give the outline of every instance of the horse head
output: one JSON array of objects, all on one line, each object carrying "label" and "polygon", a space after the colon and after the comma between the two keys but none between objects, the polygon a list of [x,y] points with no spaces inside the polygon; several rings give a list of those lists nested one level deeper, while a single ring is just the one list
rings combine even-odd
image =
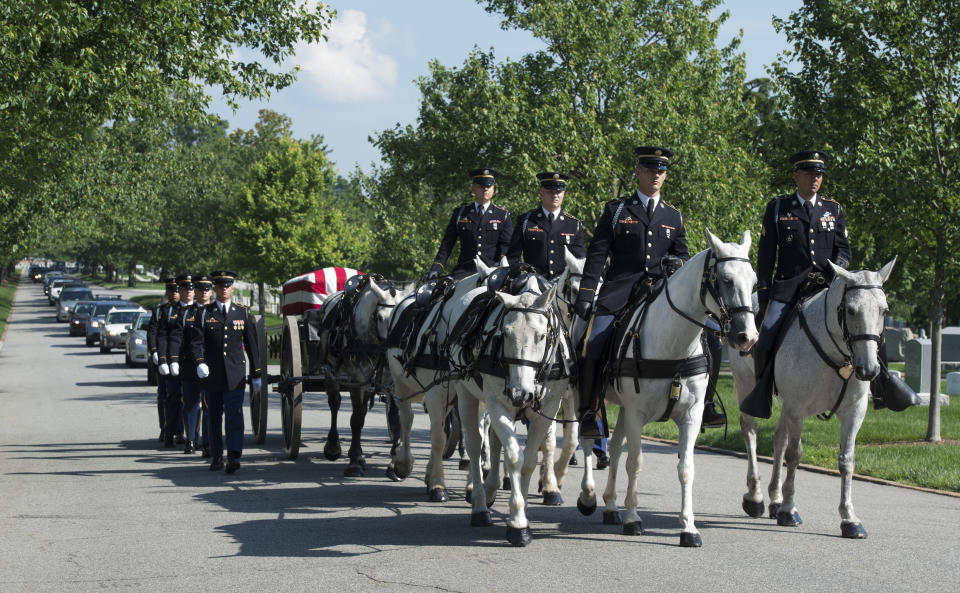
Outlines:
[{"label": "horse head", "polygon": [[[552,305],[556,295],[557,285],[555,284],[544,294],[529,290],[516,295],[498,292],[497,297],[505,308],[501,323],[503,363],[506,369],[505,394],[511,404],[518,407],[531,404],[538,398],[538,373],[551,362],[551,352],[555,351],[554,341],[559,338],[555,335],[556,320],[552,320],[553,312]],[[528,288],[537,287],[532,278]]]},{"label": "horse head", "polygon": [[400,301],[412,291],[411,286],[402,291],[397,289],[379,275],[371,275],[368,282],[368,290],[364,291],[357,302],[354,317],[359,335],[367,335],[379,342],[384,341],[389,333],[390,319],[393,310]]},{"label": "horse head", "polygon": [[708,244],[713,253],[712,270],[705,281],[710,283],[708,292],[717,310],[712,311],[719,318],[730,326],[722,328],[727,337],[728,343],[739,351],[748,351],[758,339],[752,304],[752,294],[757,278],[749,259],[749,251],[751,244],[751,236],[749,230],[743,233],[740,243],[724,243],[707,229],[706,234]]},{"label": "horse head", "polygon": [[896,256],[878,271],[865,270],[851,272],[828,261],[835,275],[828,292],[827,311],[836,311],[842,339],[849,350],[857,379],[869,381],[875,378],[879,372],[878,351],[888,306],[882,285],[889,277],[896,261]]}]

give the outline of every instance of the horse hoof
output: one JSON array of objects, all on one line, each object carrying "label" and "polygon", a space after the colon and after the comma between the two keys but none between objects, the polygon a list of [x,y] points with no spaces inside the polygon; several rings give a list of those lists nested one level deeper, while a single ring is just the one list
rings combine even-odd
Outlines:
[{"label": "horse hoof", "polygon": [[702,546],[702,541],[701,536],[697,533],[682,532],[680,535],[680,547],[694,547],[698,548]]},{"label": "horse hoof", "polygon": [[802,525],[802,520],[798,512],[795,510],[791,513],[784,511],[778,511],[776,517],[778,526],[795,527]]},{"label": "horse hoof", "polygon": [[867,537],[867,533],[861,523],[841,523],[841,529],[842,537],[852,539],[864,539]]},{"label": "horse hoof", "polygon": [[644,535],[644,532],[641,521],[630,523],[623,523],[623,535],[631,536]]},{"label": "horse hoof", "polygon": [[596,511],[597,507],[596,502],[589,506],[583,503],[578,496],[577,503],[577,508],[582,515],[587,516],[592,515]]},{"label": "horse hoof", "polygon": [[547,492],[543,494],[543,504],[547,506],[559,506],[563,504],[563,500],[561,494],[558,492]]},{"label": "horse hoof", "polygon": [[363,477],[365,473],[362,467],[358,464],[351,464],[345,469],[344,474],[345,477]]},{"label": "horse hoof", "polygon": [[603,524],[608,525],[619,525],[623,524],[623,520],[621,515],[619,511],[615,510],[616,511],[603,511]]},{"label": "horse hoof", "polygon": [[447,492],[443,487],[438,487],[431,490],[429,496],[429,502],[439,502],[444,503],[448,501],[449,499]]},{"label": "horse hoof", "polygon": [[504,477],[502,483],[501,489],[504,490],[510,490],[511,488],[511,482],[509,477]]},{"label": "horse hoof", "polygon": [[470,467],[470,461],[466,459],[461,459],[460,461],[459,459],[458,469],[461,471],[468,471]]},{"label": "horse hoof", "polygon": [[323,453],[325,458],[329,461],[334,461],[340,458],[342,454],[342,450],[339,444],[333,443],[328,442],[324,447]]},{"label": "horse hoof", "polygon": [[764,506],[763,501],[755,502],[756,501],[743,500],[742,506],[744,511],[752,518],[759,518],[763,516]]},{"label": "horse hoof", "polygon": [[389,480],[394,482],[398,482],[403,481],[404,477],[397,473],[393,466],[389,466],[385,473]]},{"label": "horse hoof", "polygon": [[532,540],[531,531],[528,527],[517,529],[518,528],[507,527],[506,536],[509,543],[516,547],[524,547],[530,544]]},{"label": "horse hoof", "polygon": [[470,525],[473,527],[487,527],[493,525],[490,512],[488,510],[483,512],[476,512],[471,514],[471,518]]},{"label": "horse hoof", "polygon": [[779,503],[770,503],[768,507],[768,515],[770,519],[776,519],[779,511],[780,505]]}]

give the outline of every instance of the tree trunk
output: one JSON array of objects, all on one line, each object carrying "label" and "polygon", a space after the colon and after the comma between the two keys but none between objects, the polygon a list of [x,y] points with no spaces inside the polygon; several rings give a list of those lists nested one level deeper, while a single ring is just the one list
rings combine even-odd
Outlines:
[{"label": "tree trunk", "polygon": [[937,257],[935,261],[935,272],[930,313],[931,366],[930,371],[930,395],[928,424],[926,440],[930,442],[941,442],[940,417],[941,352],[945,269],[944,271],[945,242],[942,236],[938,234],[937,241]]},{"label": "tree trunk", "polygon": [[130,288],[136,288],[136,263],[131,261],[128,265],[128,273],[127,286]]},{"label": "tree trunk", "polygon": [[258,293],[259,313],[262,318],[265,314],[265,285],[263,281],[258,281],[257,285],[258,287]]}]

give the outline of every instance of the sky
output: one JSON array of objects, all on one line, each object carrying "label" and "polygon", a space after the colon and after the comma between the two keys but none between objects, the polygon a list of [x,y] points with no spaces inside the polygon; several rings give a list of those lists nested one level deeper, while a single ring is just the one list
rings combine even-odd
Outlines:
[{"label": "sky", "polygon": [[[379,131],[415,123],[420,95],[415,80],[428,74],[428,63],[435,58],[447,67],[459,66],[473,48],[494,49],[497,60],[516,59],[545,46],[526,31],[501,30],[499,15],[487,13],[475,0],[335,0],[328,2],[338,13],[324,44],[301,44],[291,62],[302,67],[297,83],[273,93],[269,101],[244,101],[235,112],[215,92],[211,110],[227,120],[232,128],[252,129],[260,109],[267,108],[291,117],[295,137],[306,139],[318,134],[323,136],[339,173],[345,177],[358,166],[368,172],[379,159],[379,152],[367,139]],[[743,30],[741,49],[746,55],[747,80],[765,75],[765,69],[786,47],[786,38],[776,33],[771,22],[773,15],[784,17],[801,5],[801,0],[726,0],[723,6],[731,15],[721,29],[717,44],[722,47]]]}]

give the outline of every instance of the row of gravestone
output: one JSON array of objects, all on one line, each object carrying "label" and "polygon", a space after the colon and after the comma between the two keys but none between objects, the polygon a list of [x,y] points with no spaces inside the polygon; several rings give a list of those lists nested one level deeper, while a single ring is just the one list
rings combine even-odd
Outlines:
[{"label": "row of gravestone", "polygon": [[[886,328],[884,332],[885,342],[885,353],[889,362],[904,361],[905,381],[918,393],[927,395],[930,391],[930,374],[932,347],[930,339],[913,337],[910,329]],[[947,385],[946,394],[940,397],[943,403],[949,403],[949,398],[945,395],[960,395],[960,372],[950,372],[960,370],[960,327],[948,327],[942,329],[941,350],[941,373],[946,373]]]}]

